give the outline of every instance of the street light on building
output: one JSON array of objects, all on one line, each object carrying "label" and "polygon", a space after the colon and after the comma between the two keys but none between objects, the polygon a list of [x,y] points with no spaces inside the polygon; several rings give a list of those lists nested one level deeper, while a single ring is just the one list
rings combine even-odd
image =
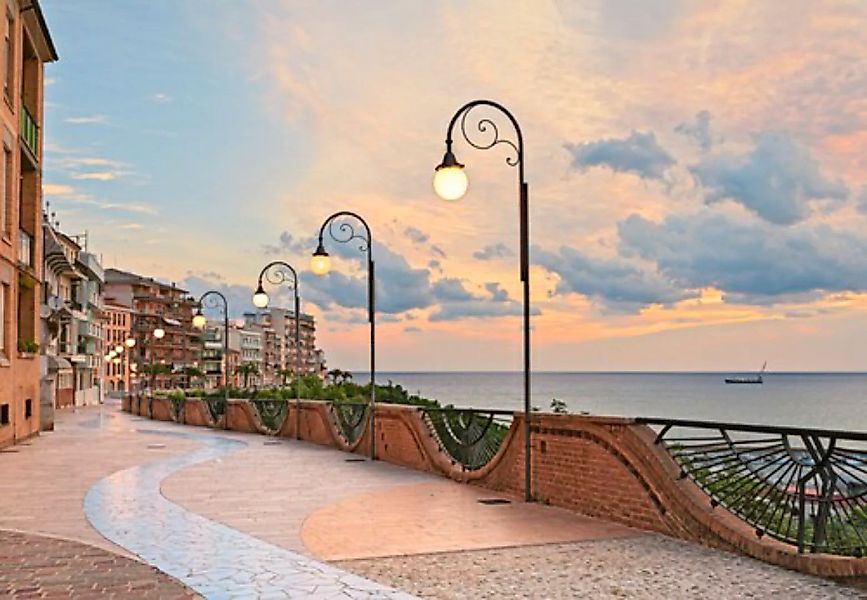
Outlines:
[{"label": "street light on building", "polygon": [[301,360],[300,320],[301,319],[300,308],[299,280],[296,270],[286,262],[277,260],[269,263],[260,271],[257,282],[257,286],[252,299],[254,306],[264,310],[269,304],[270,300],[262,285],[266,281],[273,285],[284,285],[293,290],[295,324],[294,331],[295,359],[295,379],[296,421],[295,426],[297,439],[301,438],[300,430],[301,418],[300,392],[302,371]]},{"label": "street light on building", "polygon": [[[358,239],[360,251],[366,254],[368,278],[368,315],[370,338],[369,345],[370,367],[370,393],[368,410],[370,423],[370,458],[376,461],[375,416],[376,396],[375,376],[376,372],[375,351],[375,266],[372,254],[372,238],[371,231],[366,221],[356,213],[348,211],[338,211],[330,216],[323,222],[319,232],[317,247],[312,256],[310,262],[311,271],[318,276],[325,276],[331,269],[331,259],[324,245],[324,235],[327,229],[330,238],[337,243],[350,243]],[[351,222],[340,221],[335,230],[335,221],[345,217],[357,220],[363,227],[363,231],[357,233]]]},{"label": "street light on building", "polygon": [[[521,129],[515,117],[501,104],[488,100],[474,100],[461,107],[452,117],[447,130],[445,154],[441,163],[436,167],[433,182],[436,193],[445,200],[456,201],[467,192],[468,181],[464,166],[457,159],[452,150],[454,128],[459,121],[459,131],[468,144],[476,149],[485,150],[500,146],[506,146],[512,153],[505,159],[508,166],[517,167],[520,237],[520,276],[523,286],[523,361],[524,386],[525,500],[532,501],[530,419],[531,406],[530,391],[531,348],[530,343],[530,290],[529,267],[529,219],[528,212],[529,196],[528,185],[524,176],[524,143]],[[476,121],[474,128],[468,128],[468,117],[476,107],[490,108],[501,113],[511,122],[516,136],[514,141],[500,135],[498,127],[494,120],[483,115]]]}]

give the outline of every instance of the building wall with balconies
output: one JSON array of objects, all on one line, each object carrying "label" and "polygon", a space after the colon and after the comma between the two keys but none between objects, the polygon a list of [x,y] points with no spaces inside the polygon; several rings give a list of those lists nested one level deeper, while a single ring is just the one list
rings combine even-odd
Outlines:
[{"label": "building wall with balconies", "polygon": [[38,0],[27,0],[27,7],[17,0],[8,0],[2,4],[7,8],[0,22],[3,38],[0,72],[3,82],[3,99],[0,103],[0,140],[3,152],[0,156],[0,448],[37,433],[40,425],[40,308],[42,277],[41,193],[43,100],[43,65],[57,58]]}]

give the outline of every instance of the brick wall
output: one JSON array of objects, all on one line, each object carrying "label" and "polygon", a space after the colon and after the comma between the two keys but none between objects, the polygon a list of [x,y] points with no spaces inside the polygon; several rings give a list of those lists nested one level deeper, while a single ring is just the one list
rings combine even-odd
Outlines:
[{"label": "brick wall", "polygon": [[[687,479],[679,479],[679,468],[662,446],[654,444],[655,432],[628,419],[569,415],[534,414],[531,423],[532,485],[535,500],[581,513],[752,556],[765,561],[815,575],[842,577],[867,574],[867,559],[819,555],[800,555],[790,546],[765,538],[758,539],[750,527],[721,508],[713,509],[704,493]],[[484,468],[468,472],[443,452],[416,407],[378,404],[376,424],[377,455],[380,460],[474,484],[520,498],[524,492],[524,440],[522,415],[516,414],[509,433],[496,456]],[[370,446],[369,430],[351,447],[339,434],[327,402],[302,401],[299,415],[301,439],[367,456]],[[263,431],[252,408],[244,401],[230,401],[229,427],[241,431]],[[213,427],[202,400],[192,399],[186,402],[186,423]],[[296,408],[293,401],[278,436],[296,437]],[[171,413],[155,402],[154,418],[171,421]],[[148,403],[144,400],[142,412],[146,413]]]}]

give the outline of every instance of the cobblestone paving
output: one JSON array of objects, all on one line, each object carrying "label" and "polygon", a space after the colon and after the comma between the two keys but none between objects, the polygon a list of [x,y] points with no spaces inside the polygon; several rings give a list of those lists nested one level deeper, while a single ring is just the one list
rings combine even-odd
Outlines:
[{"label": "cobblestone paving", "polygon": [[647,535],[633,538],[515,548],[345,561],[334,564],[385,584],[401,588],[422,598],[463,599],[538,598],[620,598],[658,600],[709,598],[721,599],[762,598],[830,599],[867,598],[867,594],[824,580],[796,573],[747,558],[656,535]]},{"label": "cobblestone paving", "polygon": [[142,598],[178,599],[199,598],[196,594],[179,582],[151,567],[138,561],[116,555],[103,549],[76,542],[36,535],[0,530],[0,597],[10,597],[14,599],[35,598]]},{"label": "cobblestone paving", "polygon": [[170,474],[195,464],[216,459],[245,447],[245,443],[215,435],[154,431],[155,436],[174,436],[191,437],[203,443],[203,447],[181,455],[119,471],[97,482],[87,493],[84,503],[85,513],[92,526],[110,540],[140,557],[149,564],[182,581],[207,598],[355,598],[411,599],[409,595],[273,545],[191,512],[167,500],[160,492],[160,483]]}]

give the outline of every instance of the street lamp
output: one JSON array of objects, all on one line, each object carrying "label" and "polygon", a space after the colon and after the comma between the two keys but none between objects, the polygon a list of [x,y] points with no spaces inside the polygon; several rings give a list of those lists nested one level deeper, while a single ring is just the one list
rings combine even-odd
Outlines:
[{"label": "street lamp", "polygon": [[[370,335],[370,391],[369,408],[370,430],[370,454],[371,460],[376,460],[375,415],[376,396],[375,391],[375,266],[372,256],[372,238],[370,229],[366,221],[358,214],[348,211],[338,211],[327,218],[323,223],[320,229],[317,247],[311,258],[310,265],[311,271],[318,276],[323,276],[331,270],[331,259],[324,246],[324,234],[327,229],[332,240],[339,243],[350,243],[354,240],[359,240],[359,250],[367,255],[368,279],[368,315]],[[343,217],[354,218],[362,224],[364,229],[362,233],[357,233],[351,223],[344,221],[340,222],[336,232],[334,228],[335,220]]]},{"label": "street lamp", "polygon": [[[223,351],[223,376],[224,398],[225,403],[224,412],[224,424],[226,429],[228,429],[228,410],[229,390],[228,369],[229,365],[228,361],[229,345],[229,308],[227,298],[221,292],[214,290],[210,290],[203,293],[197,302],[198,306],[197,312],[193,318],[193,326],[202,331],[208,321],[202,312],[202,307],[211,308],[222,308],[224,320]],[[220,305],[218,299],[222,301]]]},{"label": "street lamp", "polygon": [[[530,309],[528,187],[524,174],[524,143],[521,129],[515,117],[501,104],[488,100],[474,100],[459,108],[449,122],[446,139],[446,150],[441,164],[436,167],[433,182],[436,193],[445,200],[458,200],[466,193],[468,182],[464,167],[456,158],[452,150],[454,128],[460,119],[460,132],[468,144],[474,148],[484,150],[503,145],[511,149],[511,154],[505,159],[508,166],[517,167],[520,234],[520,278],[523,284],[523,362],[524,384],[525,501],[532,501],[531,468],[530,413],[531,409],[530,384],[531,351],[530,344]],[[475,123],[475,129],[484,139],[480,139],[468,132],[467,123],[468,117],[475,107],[488,107],[501,113],[512,123],[516,136],[515,141],[500,137],[497,125],[491,118],[482,116]]]},{"label": "street lamp", "polygon": [[301,373],[300,309],[299,282],[296,270],[286,262],[277,260],[269,263],[260,271],[257,282],[257,286],[252,299],[254,305],[262,310],[268,306],[270,299],[263,287],[263,280],[275,285],[284,284],[293,290],[294,301],[295,327],[294,335],[295,351],[296,432],[296,439],[301,439],[300,429],[301,419],[300,391]]},{"label": "street lamp", "polygon": [[162,327],[158,327],[154,329],[153,333],[153,337],[157,339],[162,339],[165,335],[165,331]]},{"label": "street lamp", "polygon": [[136,345],[136,341],[134,337],[130,337],[125,340],[125,344],[128,348],[132,348]]}]

